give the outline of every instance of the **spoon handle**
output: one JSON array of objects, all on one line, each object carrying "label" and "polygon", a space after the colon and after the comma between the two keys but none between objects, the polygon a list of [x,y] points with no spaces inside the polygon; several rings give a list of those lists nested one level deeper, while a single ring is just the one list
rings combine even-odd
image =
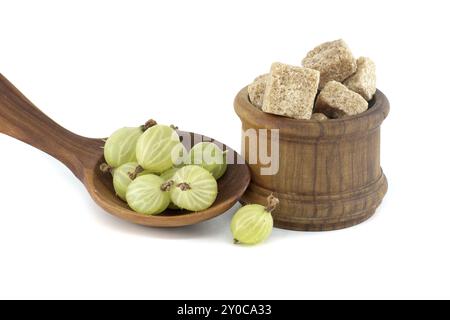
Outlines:
[{"label": "spoon handle", "polygon": [[99,154],[99,150],[102,144],[101,140],[91,139],[79,136],[62,127],[48,117],[36,107],[0,73],[0,132],[22,141],[50,155],[64,163],[80,180],[83,180],[84,170],[85,167],[92,167],[95,160],[95,156]]}]

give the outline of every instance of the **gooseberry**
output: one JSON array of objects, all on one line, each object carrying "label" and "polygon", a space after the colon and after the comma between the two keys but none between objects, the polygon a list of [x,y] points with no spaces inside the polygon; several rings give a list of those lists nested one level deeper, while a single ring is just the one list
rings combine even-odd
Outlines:
[{"label": "gooseberry", "polygon": [[176,168],[180,168],[190,163],[188,159],[189,153],[186,148],[182,143],[177,144],[172,150],[172,158],[173,166]]},{"label": "gooseberry", "polygon": [[145,131],[157,123],[153,120],[149,120],[144,126],[138,127],[128,127],[122,128],[116,131],[106,140],[104,148],[104,155],[106,162],[109,166],[113,168],[117,168],[123,164],[131,162],[136,162],[136,145],[138,140]]},{"label": "gooseberry", "polygon": [[231,231],[233,235],[235,243],[249,244],[250,245],[257,244],[267,239],[271,233],[273,228],[273,218],[271,213],[276,208],[279,203],[278,199],[272,195],[268,197],[268,205],[265,207],[258,204],[253,204],[247,205],[239,209],[233,217],[231,223]]},{"label": "gooseberry", "polygon": [[[113,185],[117,196],[126,201],[126,194],[129,184],[133,181],[130,177],[130,173],[135,171],[139,165],[135,162],[131,162],[133,163],[128,163],[124,164],[117,168],[112,171],[113,179]],[[148,174],[151,172],[145,171],[138,173],[138,176]]]},{"label": "gooseberry", "polygon": [[[171,181],[176,172],[180,169],[178,168],[171,168],[160,175],[160,176],[163,180],[167,182]],[[181,209],[177,206],[171,201],[171,202],[168,207],[170,209],[175,210],[179,210]]]},{"label": "gooseberry", "polygon": [[180,208],[192,211],[201,211],[210,207],[214,202],[218,193],[218,187],[217,182],[210,172],[199,166],[189,165],[179,169],[172,178],[173,184],[170,192],[170,196],[173,203]]},{"label": "gooseberry", "polygon": [[226,157],[227,152],[222,151],[216,144],[209,142],[202,142],[195,145],[190,151],[188,157],[190,164],[198,165],[209,171],[214,177],[217,180],[222,177],[225,173],[227,168]]},{"label": "gooseberry", "polygon": [[166,182],[159,176],[152,174],[147,174],[136,178],[133,182],[131,182],[126,193],[126,199],[129,206],[136,212],[147,215],[155,215],[164,212],[170,203],[170,196],[169,191],[172,185],[172,182]]},{"label": "gooseberry", "polygon": [[171,127],[163,125],[154,125],[138,138],[136,146],[136,156],[138,164],[144,169],[156,173],[161,173],[169,169],[173,166],[173,152],[180,149],[180,139],[176,131]]}]

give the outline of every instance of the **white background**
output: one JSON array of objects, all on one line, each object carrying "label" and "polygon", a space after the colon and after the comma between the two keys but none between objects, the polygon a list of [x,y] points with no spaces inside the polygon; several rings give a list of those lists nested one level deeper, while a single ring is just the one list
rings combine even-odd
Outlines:
[{"label": "white background", "polygon": [[235,209],[218,218],[195,226],[174,230],[154,229],[137,226],[116,219],[97,207],[83,187],[63,165],[39,151],[0,134],[0,298],[365,298],[450,298],[450,237],[448,127],[450,108],[448,100],[450,66],[448,1],[180,1],[15,1],[0,1],[0,71],[49,116],[70,130],[86,136],[103,137],[120,127],[138,125],[151,116],[162,123],[176,123],[180,128],[212,136],[240,150],[240,122],[232,106],[235,94],[256,76],[267,71],[272,61],[298,64],[309,49],[322,42],[343,37],[356,55],[370,56],[378,65],[378,86],[391,100],[391,113],[382,128],[382,164],[390,184],[390,190],[375,217],[355,228],[327,233],[310,233],[275,230],[268,242],[256,247],[233,246],[228,224]]}]

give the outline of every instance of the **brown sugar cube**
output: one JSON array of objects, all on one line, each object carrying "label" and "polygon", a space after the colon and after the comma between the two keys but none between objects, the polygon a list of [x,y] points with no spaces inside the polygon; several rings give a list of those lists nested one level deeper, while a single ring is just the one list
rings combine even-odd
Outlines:
[{"label": "brown sugar cube", "polygon": [[371,100],[376,91],[376,67],[374,62],[370,59],[366,57],[360,57],[357,61],[357,69],[356,73],[346,80],[344,83],[349,89],[358,93],[362,96],[368,101]]},{"label": "brown sugar cube", "polygon": [[265,112],[289,117],[297,119],[310,119],[314,106],[314,102],[318,87],[320,75],[318,71],[306,68],[293,66],[280,63],[273,63],[271,69],[266,85],[266,89],[262,109]]},{"label": "brown sugar cube", "polygon": [[265,74],[256,78],[253,83],[249,85],[247,89],[251,103],[260,109],[262,108],[264,95],[265,94],[266,84],[269,74]]},{"label": "brown sugar cube", "polygon": [[315,112],[322,113],[331,118],[339,118],[345,116],[352,116],[363,112],[368,109],[368,102],[359,94],[348,89],[347,87],[340,83],[335,81],[330,81],[319,94],[315,106]]},{"label": "brown sugar cube", "polygon": [[323,121],[328,120],[328,118],[325,114],[321,113],[313,113],[311,117],[311,120]]},{"label": "brown sugar cube", "polygon": [[303,59],[302,64],[305,67],[320,71],[320,80],[319,89],[323,88],[328,82],[334,80],[339,82],[343,81],[356,72],[357,68],[356,61],[346,43],[342,40],[335,40],[337,41],[328,42],[321,44],[308,53],[306,57]]}]

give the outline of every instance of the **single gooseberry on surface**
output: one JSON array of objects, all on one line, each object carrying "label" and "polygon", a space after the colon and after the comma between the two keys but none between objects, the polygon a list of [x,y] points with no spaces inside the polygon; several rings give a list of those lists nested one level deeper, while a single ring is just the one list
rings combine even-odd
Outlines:
[{"label": "single gooseberry on surface", "polygon": [[106,140],[104,148],[104,154],[105,160],[108,165],[113,168],[117,168],[125,163],[136,162],[136,146],[138,140],[147,129],[157,124],[154,120],[149,120],[144,126],[138,127],[128,127],[122,128],[116,131]]},{"label": "single gooseberry on surface", "polygon": [[159,174],[173,167],[174,158],[173,160],[174,152],[176,155],[176,150],[180,150],[180,139],[176,131],[172,127],[163,125],[154,125],[139,137],[136,146],[136,156],[138,164],[144,169]]},{"label": "single gooseberry on surface", "polygon": [[170,192],[170,196],[173,203],[180,208],[192,211],[201,211],[209,208],[215,202],[218,192],[218,187],[217,182],[210,172],[199,166],[189,165],[179,169],[172,178],[173,184]]},{"label": "single gooseberry on surface", "polygon": [[268,203],[266,207],[258,204],[253,204],[247,205],[239,209],[233,217],[231,223],[231,231],[233,235],[235,243],[238,243],[252,245],[260,243],[267,239],[271,234],[273,227],[273,218],[271,213],[276,208],[279,203],[278,199],[272,195],[267,198]]},{"label": "single gooseberry on surface", "polygon": [[195,145],[190,151],[188,157],[190,164],[198,165],[207,170],[213,175],[216,180],[220,179],[225,173],[227,169],[227,165],[226,160],[227,151],[223,151],[215,144],[211,142],[202,142]]},{"label": "single gooseberry on surface", "polygon": [[128,204],[135,212],[147,215],[155,215],[161,213],[166,210],[170,203],[170,195],[169,191],[171,187],[171,182],[166,182],[159,176],[152,174],[147,174],[136,178],[135,180],[131,182],[126,193],[126,199]]}]

